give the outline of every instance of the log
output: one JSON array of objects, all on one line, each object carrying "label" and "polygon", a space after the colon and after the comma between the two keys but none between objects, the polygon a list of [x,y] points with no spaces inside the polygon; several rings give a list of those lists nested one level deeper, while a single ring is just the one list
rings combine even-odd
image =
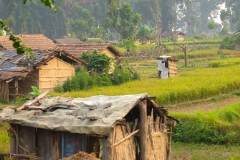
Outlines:
[{"label": "log", "polygon": [[148,134],[148,126],[147,122],[148,124],[147,115],[147,102],[145,101],[143,101],[139,103],[140,115],[140,127],[139,131],[140,137],[140,159],[143,160],[147,160],[148,154],[147,140]]},{"label": "log", "polygon": [[33,100],[31,101],[29,101],[25,103],[21,106],[16,109],[16,111],[19,111],[26,108],[27,107],[37,102],[42,99],[48,94],[49,90],[46,91]]},{"label": "log", "polygon": [[140,131],[138,130],[137,130],[133,132],[127,136],[117,142],[110,147],[113,147],[123,142],[127,139],[132,137],[134,135]]}]

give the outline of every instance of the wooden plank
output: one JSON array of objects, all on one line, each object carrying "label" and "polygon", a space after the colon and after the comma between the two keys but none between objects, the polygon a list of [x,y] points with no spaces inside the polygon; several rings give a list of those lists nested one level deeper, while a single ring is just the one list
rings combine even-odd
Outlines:
[{"label": "wooden plank", "polygon": [[19,141],[18,150],[18,154],[26,154],[30,155],[31,153],[35,153],[36,140],[35,137],[35,128],[31,127],[24,126],[18,125],[18,143]]},{"label": "wooden plank", "polygon": [[148,155],[147,138],[148,134],[147,115],[147,103],[146,101],[142,101],[139,103],[140,117],[140,127],[139,131],[140,137],[140,159],[143,160],[147,160]]},{"label": "wooden plank", "polygon": [[17,153],[17,134],[18,136],[17,131],[17,127],[18,129],[17,125],[13,124],[10,124],[9,136],[10,138],[10,152],[11,154],[16,153]]},{"label": "wooden plank", "polygon": [[38,152],[38,156],[42,158],[40,159],[46,159],[46,160],[51,158],[52,156],[53,140],[52,133],[53,135],[52,131],[43,129],[38,129],[37,132],[37,144]]},{"label": "wooden plank", "polygon": [[21,106],[16,109],[16,111],[19,111],[33,104],[42,99],[48,94],[49,90],[46,91],[33,100],[25,103]]},{"label": "wooden plank", "polygon": [[0,100],[5,100],[3,101],[9,102],[9,83],[7,83],[4,81],[0,81]]}]

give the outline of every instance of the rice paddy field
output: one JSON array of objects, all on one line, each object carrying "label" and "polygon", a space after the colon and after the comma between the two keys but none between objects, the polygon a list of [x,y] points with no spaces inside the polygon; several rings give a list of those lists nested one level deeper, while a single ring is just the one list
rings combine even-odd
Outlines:
[{"label": "rice paddy field", "polygon": [[[199,99],[202,99],[220,94],[229,93],[240,89],[240,69],[239,71],[240,65],[233,65],[235,66],[216,68],[202,68],[188,71],[180,72],[176,78],[163,79],[158,79],[156,71],[147,71],[154,69],[151,67],[145,67],[148,69],[144,70],[143,68],[139,69],[139,72],[142,77],[146,74],[152,73],[149,78],[143,78],[142,80],[138,81],[129,82],[119,86],[102,87],[94,88],[90,90],[73,92],[69,92],[67,96],[74,97],[86,97],[90,96],[103,94],[104,95],[119,95],[130,94],[147,93],[151,96],[156,96],[156,102],[162,106],[179,103],[186,101],[191,101]],[[52,96],[58,96],[62,94],[57,93],[53,93]]]},{"label": "rice paddy field", "polygon": [[[177,65],[178,71],[178,76],[173,78],[163,79],[157,79],[157,61],[153,59],[135,60],[128,62],[128,66],[139,73],[141,80],[129,82],[118,86],[102,87],[93,88],[89,90],[69,92],[64,96],[71,97],[85,97],[97,95],[120,95],[146,93],[150,96],[156,96],[156,102],[161,106],[169,108],[171,116],[178,118],[181,122],[175,129],[175,136],[173,136],[172,153],[172,160],[179,160],[189,159],[200,160],[213,159],[224,160],[240,160],[240,107],[239,98],[233,98],[224,106],[218,107],[218,97],[224,97],[227,99],[231,97],[239,97],[240,93],[240,57],[240,51],[219,50],[215,48],[201,50],[193,50],[188,52],[188,67],[184,67],[183,53],[166,53],[180,60]],[[9,139],[7,135],[8,124],[0,124],[0,152],[6,152],[8,149]],[[211,103],[216,102],[212,110],[210,104],[206,112],[196,111],[194,108],[196,103],[200,102],[208,104],[207,99],[212,99]],[[171,109],[183,106],[188,103],[188,111],[178,110]],[[60,96],[64,93],[56,93],[52,92],[51,96]]]}]

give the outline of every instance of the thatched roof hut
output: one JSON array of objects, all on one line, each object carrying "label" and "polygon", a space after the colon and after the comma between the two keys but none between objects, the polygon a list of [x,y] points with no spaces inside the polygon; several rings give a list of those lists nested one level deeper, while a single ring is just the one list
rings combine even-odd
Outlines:
[{"label": "thatched roof hut", "polygon": [[45,94],[36,98],[36,99],[28,102],[16,109],[12,108],[5,108],[0,114],[0,121],[7,121],[11,126],[10,134],[11,144],[10,154],[22,154],[27,156],[34,155],[43,159],[50,159],[55,160],[70,156],[81,151],[89,153],[94,153],[99,158],[106,160],[162,160],[169,159],[171,149],[170,148],[172,128],[178,121],[172,117],[168,116],[168,111],[162,107],[157,106],[152,97],[150,97],[145,93],[135,95],[107,96],[102,95],[84,98],[67,98],[61,97],[47,98],[43,98]]}]

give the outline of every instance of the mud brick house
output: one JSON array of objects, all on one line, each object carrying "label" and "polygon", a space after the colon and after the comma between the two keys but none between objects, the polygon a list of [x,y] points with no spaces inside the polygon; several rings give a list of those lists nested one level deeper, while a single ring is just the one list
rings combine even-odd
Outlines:
[{"label": "mud brick house", "polygon": [[[178,41],[183,41],[185,38],[186,34],[184,32],[180,31],[172,31],[173,36],[176,36]],[[169,32],[163,32],[165,33],[161,33],[163,34],[161,35],[163,40],[171,37],[171,33]]]},{"label": "mud brick house", "polygon": [[98,158],[104,160],[165,160],[170,159],[172,128],[179,122],[174,118],[169,116],[167,109],[158,106],[154,101],[154,97],[150,97],[145,93],[133,95],[106,96],[101,95],[84,98],[68,98],[64,97],[44,98],[41,95],[34,100],[29,101],[17,108],[5,108],[0,114],[0,122],[5,121],[11,125],[10,134],[10,155],[19,155],[27,157],[34,156],[37,158],[47,160],[47,159],[58,160],[72,155],[79,152],[95,153]]},{"label": "mud brick house", "polygon": [[30,86],[36,86],[40,91],[51,90],[57,85],[63,83],[68,78],[73,76],[75,71],[74,65],[78,64],[85,65],[83,62],[65,51],[56,48],[55,50],[34,50],[33,53],[37,59],[32,59],[27,57],[24,53],[23,55],[18,55],[15,50],[4,50],[0,51],[0,99],[8,102],[12,100],[17,96],[23,96],[28,94],[32,90]]}]

